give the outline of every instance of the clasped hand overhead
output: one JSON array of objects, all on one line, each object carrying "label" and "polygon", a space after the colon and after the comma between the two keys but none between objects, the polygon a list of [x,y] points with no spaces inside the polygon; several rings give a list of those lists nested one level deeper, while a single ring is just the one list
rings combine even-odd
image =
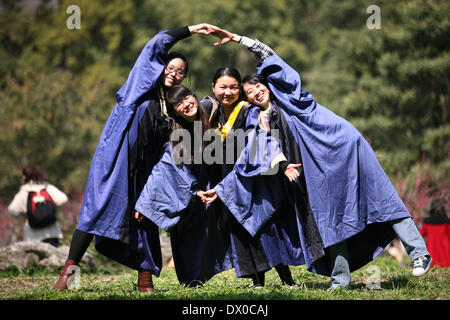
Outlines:
[{"label": "clasped hand overhead", "polygon": [[213,25],[205,23],[204,23],[196,25],[190,26],[189,25],[189,29],[192,34],[198,34],[211,35],[216,37],[220,39],[220,41],[214,43],[215,46],[223,45],[231,41],[233,41],[237,42],[240,40],[240,36],[237,35]]}]

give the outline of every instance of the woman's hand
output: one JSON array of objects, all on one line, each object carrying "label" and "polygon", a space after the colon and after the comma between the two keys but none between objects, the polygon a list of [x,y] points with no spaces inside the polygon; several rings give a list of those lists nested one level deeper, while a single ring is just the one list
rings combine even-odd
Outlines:
[{"label": "woman's hand", "polygon": [[220,39],[220,41],[214,43],[215,46],[217,46],[225,44],[231,41],[239,42],[241,37],[226,30],[210,24],[203,23],[197,25],[189,26],[189,29],[192,34],[196,33],[197,34],[213,35],[214,36]]},{"label": "woman's hand", "polygon": [[140,212],[136,211],[135,212],[134,217],[140,224],[143,221],[144,217]]},{"label": "woman's hand", "polygon": [[200,198],[202,202],[205,202],[206,201],[206,197],[204,195],[205,191],[200,190],[196,192],[196,195]]},{"label": "woman's hand", "polygon": [[239,42],[241,37],[239,35],[235,34],[232,33],[224,29],[219,28],[215,26],[211,26],[213,27],[213,32],[210,34],[220,39],[221,41],[214,43],[215,46],[223,45],[231,41]]},{"label": "woman's hand", "polygon": [[213,189],[209,189],[211,190],[204,191],[201,198],[203,202],[203,203],[208,204],[214,202],[218,197],[215,190]]},{"label": "woman's hand", "polygon": [[193,26],[190,26],[189,29],[192,33],[199,33],[208,35],[212,35],[220,39],[221,40],[213,44],[217,46],[225,44],[231,41],[239,42],[239,41],[241,37],[226,30],[210,24],[204,24],[206,23],[197,25]]},{"label": "woman's hand", "polygon": [[289,164],[285,170],[284,173],[286,175],[290,182],[292,182],[297,179],[300,175],[300,174],[296,168],[297,168],[303,165],[301,164]]},{"label": "woman's hand", "polygon": [[191,26],[188,27],[191,34],[203,34],[208,35],[213,33],[216,27],[212,25],[204,23],[200,24]]}]

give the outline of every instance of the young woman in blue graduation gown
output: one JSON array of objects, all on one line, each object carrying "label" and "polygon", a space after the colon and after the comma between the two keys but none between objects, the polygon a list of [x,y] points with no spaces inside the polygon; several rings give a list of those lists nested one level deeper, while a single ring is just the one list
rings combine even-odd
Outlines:
[{"label": "young woman in blue graduation gown", "polygon": [[[165,144],[163,156],[155,166],[135,206],[136,217],[141,223],[149,219],[160,228],[170,233],[171,245],[176,272],[180,283],[189,286],[201,285],[217,273],[232,268],[231,260],[228,254],[229,243],[227,235],[220,222],[221,217],[211,206],[205,207],[200,198],[196,195],[203,190],[207,189],[209,181],[208,174],[201,158],[197,160],[193,157],[202,157],[202,152],[204,148],[203,137],[204,132],[209,128],[208,116],[194,93],[189,89],[183,86],[174,86],[167,91],[167,103],[169,115],[173,116],[171,141]],[[179,129],[183,130],[181,136]]]},{"label": "young woman in blue graduation gown", "polygon": [[163,147],[169,136],[169,122],[165,105],[165,93],[166,89],[183,81],[188,70],[187,60],[182,54],[168,51],[176,42],[194,34],[208,34],[211,30],[207,23],[193,26],[177,28],[172,30],[159,32],[149,41],[140,54],[125,83],[116,95],[116,104],[104,128],[91,164],[78,224],[72,239],[68,259],[54,288],[58,290],[66,290],[71,267],[78,264],[95,234],[95,248],[103,254],[129,267],[139,271],[138,287],[141,292],[153,293],[152,274],[159,275],[162,263],[158,227],[152,223],[139,224],[133,219],[134,205],[153,167],[158,161],[163,151]]},{"label": "young woman in blue graduation gown", "polygon": [[[241,98],[240,90],[241,78],[239,71],[232,67],[222,67],[217,69],[213,77],[212,84],[213,98],[208,97],[201,101],[209,115],[210,126],[222,137],[222,157],[214,155],[216,162],[207,166],[211,185],[215,185],[224,179],[233,169],[235,163],[241,151],[241,142],[245,135],[242,129],[246,130],[246,123],[250,105]],[[300,264],[300,254],[294,250],[282,260],[280,253],[284,243],[275,226],[269,227],[263,232],[261,237],[252,237],[235,218],[221,201],[216,201],[212,205],[223,217],[224,228],[229,231],[230,247],[230,252],[237,277],[252,278],[255,287],[263,286],[265,281],[265,272],[274,267],[278,273],[283,284],[295,285],[288,267],[289,264]],[[289,259],[293,263],[286,263]]]},{"label": "young woman in blue graduation gown", "polygon": [[[239,42],[254,52],[258,47],[261,54],[257,55],[261,63],[257,68],[257,75],[266,80],[243,83],[243,89],[249,102],[266,108],[271,103],[278,106],[285,121],[286,126],[297,145],[303,170],[304,187],[307,197],[306,215],[308,219],[299,224],[299,230],[304,241],[303,251],[307,268],[313,272],[331,277],[331,288],[342,287],[348,288],[351,282],[350,273],[371,261],[397,236],[401,239],[414,265],[413,275],[418,276],[423,275],[428,269],[431,263],[431,258],[421,237],[407,209],[379,163],[373,150],[361,134],[349,122],[317,103],[310,93],[302,89],[299,74],[288,65],[268,47],[260,42],[236,35],[221,29],[216,29],[215,35],[223,39],[215,45],[224,44],[231,41]],[[258,229],[264,224],[265,219],[254,219],[251,228]],[[249,212],[241,211],[239,218],[243,221],[249,216]],[[273,214],[274,210],[264,210],[262,216],[269,217]],[[277,200],[279,196],[276,189],[272,189],[272,196]],[[229,205],[233,207],[233,201],[229,197]],[[239,176],[234,183],[241,183]]]}]

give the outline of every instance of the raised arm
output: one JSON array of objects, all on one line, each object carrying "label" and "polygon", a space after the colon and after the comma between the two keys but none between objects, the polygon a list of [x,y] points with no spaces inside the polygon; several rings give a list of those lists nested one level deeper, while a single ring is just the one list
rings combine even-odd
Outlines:
[{"label": "raised arm", "polygon": [[285,111],[292,113],[308,113],[314,110],[316,106],[316,102],[310,93],[301,89],[301,79],[299,73],[290,66],[277,55],[271,48],[257,40],[253,40],[246,37],[234,34],[226,30],[214,27],[214,31],[211,35],[215,36],[221,40],[213,44],[217,46],[225,44],[229,42],[236,42],[247,47],[261,63],[257,68],[257,73],[266,78],[270,89],[280,103],[280,107]]},{"label": "raised arm", "polygon": [[221,40],[213,44],[217,46],[225,44],[232,41],[240,44],[248,48],[248,50],[252,52],[255,56],[262,64],[265,60],[276,53],[268,46],[256,39],[251,39],[247,37],[234,34],[224,29],[219,28],[214,26],[210,26],[215,30],[210,34],[220,39]]},{"label": "raised arm", "polygon": [[123,106],[129,106],[135,104],[138,100],[144,94],[156,86],[158,79],[163,71],[165,64],[163,58],[170,48],[178,41],[190,35],[189,29],[186,27],[174,29],[171,33],[165,30],[158,33],[148,42],[141,52],[132,69],[125,83],[117,93],[116,96],[117,103]]},{"label": "raised arm", "polygon": [[120,90],[116,94],[117,103],[123,106],[129,106],[135,104],[139,99],[144,94],[156,86],[159,78],[164,69],[165,65],[164,57],[172,46],[177,42],[188,37],[192,34],[210,34],[214,30],[207,24],[199,24],[197,25],[181,27],[170,30],[165,30],[161,31],[157,34],[149,41],[141,52],[130,73],[127,80]]}]

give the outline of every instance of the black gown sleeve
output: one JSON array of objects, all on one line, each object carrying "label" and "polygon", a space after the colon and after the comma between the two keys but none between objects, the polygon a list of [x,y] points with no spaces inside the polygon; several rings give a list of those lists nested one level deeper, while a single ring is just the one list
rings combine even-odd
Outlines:
[{"label": "black gown sleeve", "polygon": [[282,161],[279,163],[279,167],[282,173],[284,173],[284,172],[290,163],[287,161]]},{"label": "black gown sleeve", "polygon": [[188,26],[183,26],[185,27],[178,27],[167,31],[167,35],[168,34],[178,40],[178,41],[186,38],[190,36],[191,35],[191,31],[190,33]]}]

